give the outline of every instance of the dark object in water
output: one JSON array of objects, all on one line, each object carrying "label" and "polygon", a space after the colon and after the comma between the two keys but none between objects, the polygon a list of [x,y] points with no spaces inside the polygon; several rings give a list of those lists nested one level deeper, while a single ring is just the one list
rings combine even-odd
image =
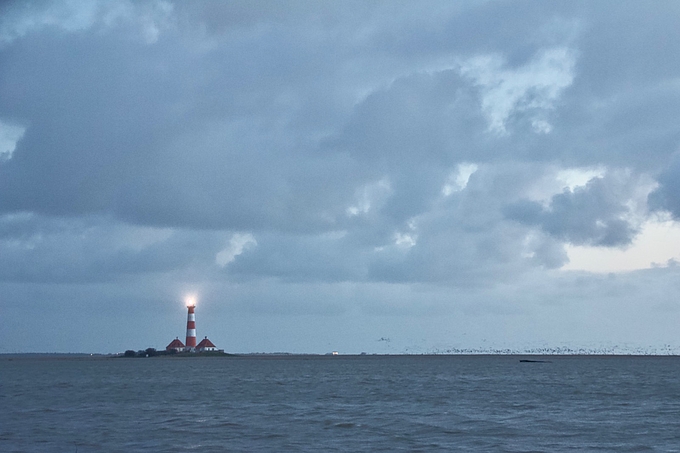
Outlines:
[{"label": "dark object in water", "polygon": [[550,363],[550,361],[540,360],[522,359],[518,360],[523,363]]}]

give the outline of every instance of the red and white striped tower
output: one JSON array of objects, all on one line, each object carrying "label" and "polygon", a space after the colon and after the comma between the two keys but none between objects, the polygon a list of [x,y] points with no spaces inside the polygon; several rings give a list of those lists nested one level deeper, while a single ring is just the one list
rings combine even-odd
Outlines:
[{"label": "red and white striped tower", "polygon": [[195,307],[195,303],[193,299],[189,299],[187,302],[188,310],[187,326],[185,347],[189,350],[194,350],[196,346],[196,337],[195,316],[194,311]]}]

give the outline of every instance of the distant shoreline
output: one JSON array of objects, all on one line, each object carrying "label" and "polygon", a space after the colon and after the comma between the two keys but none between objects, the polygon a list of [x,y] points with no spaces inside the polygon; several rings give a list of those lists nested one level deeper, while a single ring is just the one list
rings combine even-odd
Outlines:
[{"label": "distant shoreline", "polygon": [[129,359],[158,359],[227,358],[321,358],[332,360],[347,358],[402,358],[409,357],[416,358],[420,357],[437,358],[468,357],[498,357],[519,358],[523,357],[536,358],[544,357],[557,358],[572,358],[576,357],[609,358],[660,358],[665,357],[677,359],[680,355],[672,354],[659,354],[593,353],[551,354],[539,353],[493,353],[464,353],[430,354],[380,354],[376,353],[366,354],[341,354],[335,355],[316,353],[223,353],[219,354],[211,353],[181,353],[169,355],[161,355],[150,357],[126,357],[120,353],[105,354],[101,353],[94,354],[82,353],[0,353],[0,359]]}]

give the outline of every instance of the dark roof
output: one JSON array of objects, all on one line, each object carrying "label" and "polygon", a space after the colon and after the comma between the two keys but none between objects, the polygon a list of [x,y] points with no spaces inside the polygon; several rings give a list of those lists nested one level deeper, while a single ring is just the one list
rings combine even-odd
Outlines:
[{"label": "dark roof", "polygon": [[216,348],[216,347],[206,336],[196,347],[197,349],[209,347]]},{"label": "dark roof", "polygon": [[176,337],[167,347],[166,345],[166,350],[172,349],[183,348],[186,346],[177,338]]}]

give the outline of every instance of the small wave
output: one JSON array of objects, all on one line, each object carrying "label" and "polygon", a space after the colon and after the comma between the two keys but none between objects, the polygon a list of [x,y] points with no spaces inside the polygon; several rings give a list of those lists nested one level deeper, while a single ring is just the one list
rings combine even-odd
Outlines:
[{"label": "small wave", "polygon": [[360,426],[360,425],[357,424],[352,422],[338,422],[340,423],[336,423],[332,426],[336,427],[341,428],[352,428]]}]

